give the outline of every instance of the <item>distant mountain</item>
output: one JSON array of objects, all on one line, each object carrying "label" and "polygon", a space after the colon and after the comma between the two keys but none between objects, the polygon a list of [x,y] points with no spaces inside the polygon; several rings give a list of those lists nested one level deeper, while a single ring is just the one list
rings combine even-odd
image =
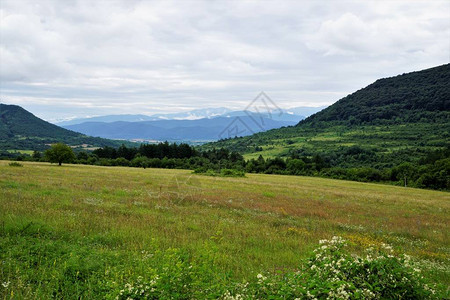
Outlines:
[{"label": "distant mountain", "polygon": [[[58,122],[54,123],[59,126],[65,126],[85,123],[86,122],[106,122],[108,123],[121,121],[128,122],[156,121],[159,120],[196,120],[206,118],[210,119],[221,116],[222,117],[228,117],[247,116],[249,112],[243,111],[235,111],[225,108],[206,108],[204,109],[197,109],[186,112],[162,114],[145,115],[139,114],[129,114],[109,115],[74,119],[65,121]],[[326,107],[322,106],[323,107],[298,107],[282,110],[280,115],[278,112],[270,115],[265,114],[265,117],[276,121],[289,122],[298,122],[316,112],[321,110]]]},{"label": "distant mountain", "polygon": [[161,114],[155,114],[150,116],[156,120],[162,119],[175,120],[194,120],[206,118],[212,118],[222,116],[227,113],[232,111],[229,109],[221,107],[217,108],[211,108],[197,109],[186,112],[175,113]]},{"label": "distant mountain", "polygon": [[122,114],[120,115],[109,115],[92,117],[82,118],[78,118],[65,121],[56,122],[55,125],[62,126],[72,125],[76,124],[80,124],[86,122],[114,122],[121,121],[130,122],[149,121],[154,120],[154,118],[150,116],[139,114]]},{"label": "distant mountain", "polygon": [[110,141],[103,139],[90,137],[83,134],[62,128],[38,118],[18,105],[12,105],[0,104],[0,150],[42,150],[48,147],[48,144],[59,142],[63,142],[73,146],[85,144],[95,146],[117,145],[117,142]]},{"label": "distant mountain", "polygon": [[318,107],[296,107],[290,108],[285,110],[286,114],[294,115],[298,115],[307,117],[316,113],[326,108],[328,106],[320,106]]},{"label": "distant mountain", "polygon": [[161,120],[193,120],[205,118],[211,118],[223,115],[232,111],[225,108],[207,108],[205,109],[199,109],[193,110],[186,112],[172,113],[162,114],[144,115],[140,114],[129,114],[109,115],[74,119],[55,123],[56,125],[61,126],[65,126],[77,124],[81,124],[87,122],[116,122],[120,121],[129,122],[154,121]]},{"label": "distant mountain", "polygon": [[267,157],[275,156],[310,157],[317,155],[324,157],[331,166],[356,166],[387,167],[404,162],[413,162],[425,158],[428,153],[450,145],[450,63],[437,67],[378,80],[368,86],[345,97],[328,107],[299,122],[296,126],[271,130],[240,138],[224,140],[204,145],[203,149],[223,147],[246,154],[248,158],[260,155]]},{"label": "distant mountain", "polygon": [[64,126],[65,128],[83,133],[89,135],[113,139],[129,139],[171,141],[210,141],[237,136],[243,136],[279,127],[293,125],[297,122],[276,121],[268,118],[262,118],[252,114],[248,115],[244,115],[224,117],[206,118],[195,120],[166,120],[135,122],[114,122],[110,123],[102,122],[87,122],[80,124],[70,125]]}]

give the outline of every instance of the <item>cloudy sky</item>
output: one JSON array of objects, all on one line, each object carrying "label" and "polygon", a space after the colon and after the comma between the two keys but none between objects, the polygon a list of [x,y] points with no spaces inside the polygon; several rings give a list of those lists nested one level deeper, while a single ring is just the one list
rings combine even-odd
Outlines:
[{"label": "cloudy sky", "polygon": [[243,109],[261,91],[265,91],[280,107],[317,106],[330,104],[380,78],[450,63],[450,1],[210,1],[94,1],[0,0],[1,23],[0,38],[0,102],[20,105],[47,120],[107,114],[173,112],[206,107],[227,107],[233,109]]}]

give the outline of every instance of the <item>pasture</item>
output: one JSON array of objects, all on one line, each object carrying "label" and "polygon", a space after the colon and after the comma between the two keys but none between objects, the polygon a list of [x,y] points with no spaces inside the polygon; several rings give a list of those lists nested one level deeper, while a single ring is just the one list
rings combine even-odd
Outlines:
[{"label": "pasture", "polygon": [[450,286],[450,238],[449,233],[450,193],[392,186],[308,177],[253,174],[247,174],[245,178],[227,178],[196,175],[186,170],[148,169],[78,165],[64,165],[60,167],[46,163],[23,163],[24,167],[11,167],[6,160],[0,162],[0,298],[90,298],[108,295],[108,291],[132,278],[146,275],[146,262],[161,253],[178,249],[195,261],[210,260],[215,267],[215,282],[241,281],[254,277],[261,272],[280,273],[297,269],[301,259],[308,257],[320,240],[340,236],[348,241],[352,252],[360,253],[370,245],[390,244],[396,253],[408,254],[422,267],[424,276],[439,284]]}]

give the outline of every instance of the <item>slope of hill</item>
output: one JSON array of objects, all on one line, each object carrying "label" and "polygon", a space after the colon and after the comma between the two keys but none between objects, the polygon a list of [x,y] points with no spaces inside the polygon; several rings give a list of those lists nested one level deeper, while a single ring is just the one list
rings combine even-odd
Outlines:
[{"label": "slope of hill", "polygon": [[[229,133],[225,132],[235,119],[226,117],[217,117],[210,119],[206,118],[195,120],[166,120],[139,122],[114,122],[110,123],[100,122],[88,122],[80,124],[65,126],[65,128],[93,136],[97,136],[105,138],[120,139],[168,140],[169,141],[213,141],[224,137],[228,137]],[[249,116],[240,116],[239,121],[244,124],[239,132],[240,135],[249,135],[253,133],[295,124],[294,122],[286,122],[272,120],[267,118],[263,118],[263,124],[261,127],[253,121],[256,116],[252,118]]]},{"label": "slope of hill", "polygon": [[329,107],[303,121],[301,124],[313,124],[323,122],[340,122],[347,125],[362,124],[388,124],[413,123],[422,121],[439,122],[448,122],[450,107],[450,64],[384,79],[379,79],[365,88],[345,97]]},{"label": "slope of hill", "polygon": [[367,166],[376,167],[389,167],[402,162],[414,162],[426,157],[427,153],[448,146],[450,138],[450,63],[430,69],[378,80],[372,84],[338,101],[334,104],[302,121],[296,126],[272,130],[246,137],[224,140],[202,146],[205,149],[215,147],[223,147],[243,153],[248,158],[257,158],[260,154],[266,157],[298,157],[320,155],[332,166],[353,167]]},{"label": "slope of hill", "polygon": [[105,140],[105,139],[89,137],[85,135],[56,126],[36,117],[31,113],[19,106],[13,105],[0,104],[0,150],[42,150],[48,147],[48,143],[63,142],[73,146],[85,144],[92,146],[113,146],[118,145],[118,142]]}]

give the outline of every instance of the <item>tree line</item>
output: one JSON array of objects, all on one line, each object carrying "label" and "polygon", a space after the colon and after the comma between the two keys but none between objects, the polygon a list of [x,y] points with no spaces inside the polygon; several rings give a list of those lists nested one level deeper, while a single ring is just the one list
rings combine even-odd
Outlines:
[{"label": "tree line", "polygon": [[[122,145],[117,148],[107,146],[91,151],[79,151],[75,153],[69,146],[57,143],[43,153],[36,151],[31,155],[19,155],[15,160],[47,161],[60,164],[64,162],[105,166],[122,166],[148,168],[190,169],[198,173],[219,172],[224,169],[235,170],[250,173],[314,176],[365,182],[381,182],[413,187],[446,190],[450,190],[450,147],[439,150],[429,152],[427,156],[416,163],[404,162],[391,167],[380,168],[364,167],[342,167],[333,165],[333,158],[318,154],[308,155],[299,151],[291,152],[290,156],[286,158],[277,157],[265,159],[262,155],[255,159],[245,160],[240,153],[221,148],[201,151],[187,144],[180,144],[164,142],[157,144],[143,144],[138,147],[129,147]],[[353,156],[357,155],[366,158],[371,156],[362,152],[357,147],[347,149],[348,155]],[[11,154],[8,156],[1,155],[3,159],[11,159]]]}]

